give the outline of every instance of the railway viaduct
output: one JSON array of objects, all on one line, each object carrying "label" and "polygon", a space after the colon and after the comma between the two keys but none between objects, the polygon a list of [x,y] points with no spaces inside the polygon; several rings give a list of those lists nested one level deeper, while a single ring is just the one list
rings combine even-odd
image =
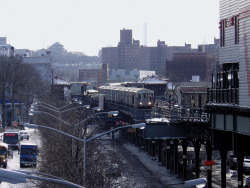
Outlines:
[{"label": "railway viaduct", "polygon": [[[243,164],[244,156],[250,156],[249,150],[246,147],[246,143],[249,143],[250,139],[247,134],[250,129],[244,130],[240,124],[247,124],[250,120],[246,117],[249,112],[246,110],[237,110],[237,108],[220,107],[209,104],[203,109],[185,109],[178,107],[174,107],[170,108],[163,103],[159,104],[152,109],[137,109],[111,102],[106,102],[105,107],[107,111],[111,110],[115,110],[119,111],[122,117],[117,117],[120,119],[113,119],[112,121],[120,120],[125,121],[128,123],[146,122],[148,126],[143,130],[131,130],[127,133],[128,139],[140,148],[144,150],[150,155],[176,174],[181,174],[184,180],[191,178],[200,178],[200,156],[201,146],[204,146],[207,164],[213,164],[212,156],[213,150],[219,150],[221,162],[221,187],[226,188],[227,181],[226,178],[226,168],[228,152],[233,151],[238,163],[238,187],[243,187]],[[190,173],[188,173],[188,146],[192,146],[194,149],[195,165],[195,177],[190,177]],[[212,188],[212,166],[207,166],[207,187]],[[84,100],[90,102],[94,106],[98,106],[98,101],[86,96]],[[178,152],[178,146],[181,146],[182,152],[180,156],[180,148]],[[112,124],[108,119],[107,124]],[[158,121],[154,121],[156,117]]]},{"label": "railway viaduct", "polygon": [[[181,174],[184,180],[191,178],[200,178],[200,155],[199,157],[200,149],[202,144],[206,146],[207,160],[212,161],[212,146],[208,119],[200,109],[196,111],[194,108],[192,112],[185,109],[175,108],[169,109],[160,105],[152,109],[137,109],[111,102],[106,102],[105,107],[107,111],[112,110],[117,110],[122,117],[116,117],[128,123],[147,122],[147,127],[143,130],[130,130],[128,134],[128,139],[139,147],[144,149],[149,154],[164,165],[166,165],[166,168],[172,171],[176,174]],[[196,163],[195,170],[195,177],[188,177],[187,170],[187,149],[190,144],[194,147],[195,159]],[[92,106],[98,105],[98,100],[85,96],[83,100],[90,102]],[[153,118],[162,118],[163,122],[152,122]],[[179,144],[182,146],[182,155],[179,154],[178,149]],[[211,180],[211,172],[208,171],[208,181]],[[114,126],[110,121],[113,121],[107,119],[107,123]],[[181,163],[178,162],[182,159]]]}]

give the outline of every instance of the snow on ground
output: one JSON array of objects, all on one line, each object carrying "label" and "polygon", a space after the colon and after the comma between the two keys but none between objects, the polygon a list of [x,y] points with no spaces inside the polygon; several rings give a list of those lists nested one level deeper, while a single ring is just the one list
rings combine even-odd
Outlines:
[{"label": "snow on ground", "polygon": [[[139,148],[128,143],[127,143],[122,146],[124,147],[128,150],[134,155],[138,157],[138,158],[142,163],[151,173],[155,175],[155,177],[164,184],[166,185],[173,184],[183,183],[183,181],[177,177],[177,176],[170,172],[170,170],[167,170],[166,167],[161,166],[155,159],[153,160],[151,156],[150,156],[145,152],[141,150],[139,150]],[[181,187],[181,185],[177,186],[180,187]],[[183,186],[184,188],[184,185]]]}]

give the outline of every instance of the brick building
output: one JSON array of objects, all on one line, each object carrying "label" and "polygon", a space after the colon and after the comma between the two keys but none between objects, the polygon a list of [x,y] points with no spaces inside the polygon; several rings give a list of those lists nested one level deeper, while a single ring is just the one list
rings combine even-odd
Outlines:
[{"label": "brick building", "polygon": [[192,78],[192,76],[196,75],[200,77],[201,81],[209,81],[211,80],[211,76],[212,70],[215,65],[216,61],[216,57],[214,54],[198,52],[196,53],[174,53],[173,56],[173,60],[167,60],[166,63],[166,77],[170,79],[170,80],[182,82],[180,81],[190,81]]},{"label": "brick building", "polygon": [[79,81],[88,82],[90,83],[89,88],[94,88],[102,85],[106,83],[107,82],[108,74],[108,65],[106,64],[102,64],[102,68],[100,69],[80,69],[79,72]]}]

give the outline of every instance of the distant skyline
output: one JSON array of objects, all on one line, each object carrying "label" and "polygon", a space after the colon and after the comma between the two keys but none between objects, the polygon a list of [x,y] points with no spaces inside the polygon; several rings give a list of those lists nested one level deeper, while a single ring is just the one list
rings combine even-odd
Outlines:
[{"label": "distant skyline", "polygon": [[[133,30],[133,39],[139,40],[142,46],[145,40],[147,41],[147,46],[156,46],[158,40],[164,41],[168,46],[183,46],[187,43],[192,45],[192,48],[197,48],[197,44],[209,44],[213,43],[214,37],[219,38],[219,0],[116,0],[0,0],[0,8],[1,16],[0,21],[1,25],[0,30],[0,37],[7,37],[8,44],[12,45],[18,49],[25,49],[36,50],[49,47],[56,42],[61,43],[69,51],[73,51],[82,52],[89,56],[98,55],[98,51],[103,47],[111,46],[116,47],[120,39],[120,30],[124,28]],[[144,38],[145,22],[147,26],[147,38]]]}]

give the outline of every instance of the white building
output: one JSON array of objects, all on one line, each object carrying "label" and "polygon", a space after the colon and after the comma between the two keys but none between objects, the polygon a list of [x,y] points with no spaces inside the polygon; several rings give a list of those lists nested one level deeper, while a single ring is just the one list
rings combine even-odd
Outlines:
[{"label": "white building", "polygon": [[0,37],[0,56],[10,56],[12,55],[13,57],[14,53],[14,49],[11,45],[7,44],[7,38],[5,37]]},{"label": "white building", "polygon": [[132,82],[137,81],[149,76],[155,75],[155,71],[139,70],[136,69],[132,70],[117,69],[113,69],[109,71],[109,76],[108,81],[111,82]]},{"label": "white building", "polygon": [[51,81],[52,73],[51,65],[52,61],[51,56],[40,56],[36,57],[24,57],[22,58],[23,62],[31,65],[38,71],[44,81]]}]

